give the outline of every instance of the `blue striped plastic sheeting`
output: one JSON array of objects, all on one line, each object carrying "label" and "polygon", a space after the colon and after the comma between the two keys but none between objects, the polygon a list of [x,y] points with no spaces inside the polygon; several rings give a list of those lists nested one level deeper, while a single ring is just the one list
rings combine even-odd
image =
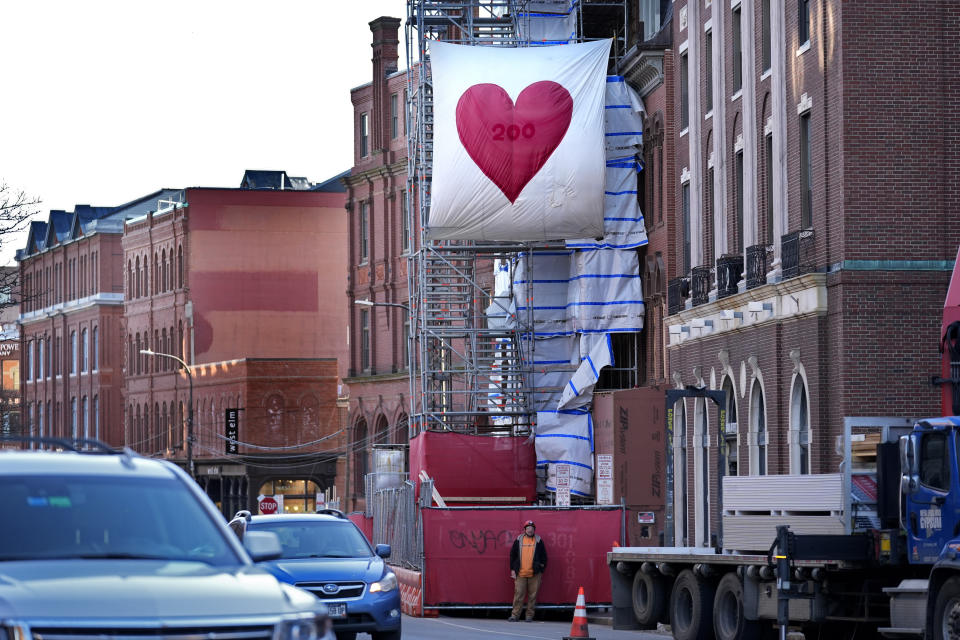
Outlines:
[{"label": "blue striped plastic sheeting", "polygon": [[555,2],[549,1],[528,2],[525,7],[526,11],[517,13],[520,38],[535,46],[566,44],[575,41],[577,16],[575,10],[576,2],[562,1]]},{"label": "blue striped plastic sheeting", "polygon": [[579,339],[575,334],[545,338],[534,338],[530,335],[521,338],[520,347],[521,355],[532,379],[526,381],[528,388],[533,389],[531,396],[531,403],[535,411],[556,409],[564,388],[579,365]]},{"label": "blue striped plastic sheeting", "polygon": [[582,353],[582,360],[577,370],[573,375],[562,393],[557,410],[568,410],[589,405],[592,401],[593,390],[600,376],[600,372],[604,367],[613,365],[614,359],[610,335],[606,334],[596,340],[590,350]]},{"label": "blue striped plastic sheeting", "polygon": [[639,331],[643,328],[645,310],[638,256],[634,250],[586,250],[576,252],[571,267],[569,290],[567,297],[571,310],[573,329],[579,332],[602,331]]},{"label": "blue striped plastic sheeting", "polygon": [[537,423],[535,435],[535,447],[538,466],[545,466],[547,470],[547,488],[556,488],[556,465],[567,464],[570,468],[571,492],[581,495],[590,495],[592,490],[593,466],[593,429],[591,413],[587,410],[573,411],[542,411],[537,413]]},{"label": "blue striped plastic sheeting", "polygon": [[627,84],[623,76],[607,76],[605,103],[605,144],[608,154],[612,153],[622,155],[622,150],[626,148],[633,148],[639,151],[642,147],[643,141],[643,123],[645,111],[642,100]]},{"label": "blue striped plastic sheeting", "polygon": [[578,249],[592,248],[597,249],[627,249],[636,248],[648,244],[643,215],[637,199],[637,169],[638,163],[633,155],[608,159],[605,180],[604,237],[596,239],[590,238],[565,241],[567,247]]},{"label": "blue striped plastic sheeting", "polygon": [[517,263],[512,284],[517,316],[517,325],[523,330],[531,330],[537,333],[558,334],[571,330],[569,325],[571,313],[568,309],[567,299],[572,252],[554,252],[521,254]]}]

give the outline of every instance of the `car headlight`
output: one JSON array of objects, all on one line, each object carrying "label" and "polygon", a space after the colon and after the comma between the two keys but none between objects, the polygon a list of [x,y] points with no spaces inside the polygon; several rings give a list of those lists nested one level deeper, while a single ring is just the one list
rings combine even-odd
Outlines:
[{"label": "car headlight", "polygon": [[298,620],[285,623],[281,640],[318,640],[322,632],[318,629],[317,622],[312,619],[307,620]]},{"label": "car headlight", "polygon": [[394,573],[388,572],[378,581],[370,584],[370,593],[381,592],[388,592],[398,588],[398,582]]}]

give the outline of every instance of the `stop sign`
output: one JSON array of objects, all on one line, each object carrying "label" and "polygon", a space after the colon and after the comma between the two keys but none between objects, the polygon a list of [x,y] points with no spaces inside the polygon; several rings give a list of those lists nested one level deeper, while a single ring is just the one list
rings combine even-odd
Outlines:
[{"label": "stop sign", "polygon": [[272,497],[267,496],[260,500],[259,504],[259,508],[262,514],[269,515],[277,513],[278,509],[278,504],[277,500]]}]

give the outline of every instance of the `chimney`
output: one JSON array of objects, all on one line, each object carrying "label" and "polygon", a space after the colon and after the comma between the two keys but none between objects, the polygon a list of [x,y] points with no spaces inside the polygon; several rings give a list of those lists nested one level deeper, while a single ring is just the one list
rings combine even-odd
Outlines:
[{"label": "chimney", "polygon": [[371,110],[371,150],[384,150],[390,134],[386,129],[389,125],[389,93],[387,89],[387,76],[398,70],[398,33],[401,22],[399,18],[381,17],[369,23],[372,34],[373,66],[372,88],[373,106]]}]

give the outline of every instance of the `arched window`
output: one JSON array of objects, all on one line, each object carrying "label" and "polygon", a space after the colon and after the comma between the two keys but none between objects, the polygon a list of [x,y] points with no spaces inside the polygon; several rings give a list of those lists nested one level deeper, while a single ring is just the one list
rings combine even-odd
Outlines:
[{"label": "arched window", "polygon": [[710,497],[710,480],[709,419],[705,399],[696,399],[694,410],[694,474],[695,518],[696,530],[694,536],[696,546],[709,546],[710,540],[709,505]]},{"label": "arched window", "polygon": [[92,332],[92,362],[93,370],[95,371],[99,369],[99,335],[98,326],[94,326]]},{"label": "arched window", "polygon": [[89,371],[89,351],[88,332],[85,327],[81,332],[81,372],[85,372]]},{"label": "arched window", "polygon": [[81,411],[83,426],[83,438],[91,438],[90,425],[90,421],[88,400],[87,396],[83,396],[81,406]]},{"label": "arched window", "polygon": [[159,255],[155,251],[153,258],[153,277],[152,288],[151,290],[153,294],[159,293],[160,285],[160,268]]},{"label": "arched window", "polygon": [[178,287],[183,289],[184,283],[184,269],[183,252],[182,245],[178,246],[177,259],[178,263],[177,267],[178,277]]},{"label": "arched window", "polygon": [[755,475],[767,475],[767,435],[764,394],[759,380],[755,380],[753,384],[750,399],[750,404],[751,460],[751,473]]},{"label": "arched window", "polygon": [[100,440],[100,427],[99,404],[99,396],[95,394],[93,401],[93,438]]},{"label": "arched window", "polygon": [[[163,328],[161,332],[161,353],[170,353],[167,342],[168,338],[166,328]],[[162,370],[166,371],[168,367],[167,365],[170,358],[159,358],[163,361],[160,366]]]},{"label": "arched window", "polygon": [[376,424],[375,435],[373,444],[390,444],[390,436],[388,423],[386,417],[381,414],[377,419]]},{"label": "arched window", "polygon": [[808,395],[805,387],[804,378],[798,374],[795,378],[791,398],[791,408],[790,412],[791,422],[791,469],[794,474],[810,474],[810,445]]},{"label": "arched window", "polygon": [[687,509],[687,466],[687,430],[685,404],[682,399],[674,405],[674,423],[673,427],[674,437],[674,455],[675,515],[675,546],[688,546],[689,540]]},{"label": "arched window", "polygon": [[169,446],[169,435],[168,416],[167,403],[163,402],[161,409],[161,439],[160,448],[165,451]]},{"label": "arched window", "polygon": [[139,298],[142,294],[142,282],[140,261],[140,257],[138,255],[136,258],[136,278],[135,297]]},{"label": "arched window", "polygon": [[133,337],[128,334],[128,364],[127,371],[128,375],[134,375],[134,355],[135,353],[134,348]]},{"label": "arched window", "polygon": [[[154,337],[152,350],[162,352],[159,341],[159,330],[155,329],[154,333]],[[159,371],[159,364],[158,360],[160,360],[163,358],[152,357],[153,363],[153,370],[155,373]]]},{"label": "arched window", "polygon": [[73,375],[77,373],[78,363],[78,342],[77,333],[75,330],[71,332],[71,351],[70,374]]},{"label": "arched window", "polygon": [[131,300],[134,296],[134,275],[132,262],[128,258],[127,277],[127,298]]},{"label": "arched window", "polygon": [[138,450],[143,439],[143,428],[141,412],[141,408],[139,404],[136,407],[136,412],[133,444]]},{"label": "arched window", "polygon": [[75,439],[78,438],[78,411],[77,398],[72,396],[71,401],[71,438]]},{"label": "arched window", "polygon": [[369,466],[369,459],[368,454],[369,450],[367,422],[362,419],[355,425],[353,442],[354,454],[354,494],[358,496],[363,496],[365,492],[365,478],[368,472]]},{"label": "arched window", "polygon": [[176,349],[176,353],[181,359],[185,359],[184,356],[184,335],[183,322],[179,320],[178,325],[178,341]]},{"label": "arched window", "polygon": [[153,446],[150,448],[155,450],[159,448],[162,425],[160,418],[160,406],[158,402],[155,402],[153,424],[153,431],[150,438],[153,440]]},{"label": "arched window", "polygon": [[166,249],[163,249],[161,253],[161,262],[162,276],[161,280],[162,284],[162,290],[166,292],[169,288],[168,283],[168,276],[169,276],[167,264],[167,260]]},{"label": "arched window", "polygon": [[726,423],[724,427],[724,438],[726,449],[727,470],[726,475],[737,476],[739,468],[738,463],[739,446],[736,393],[732,380],[726,376],[721,387],[725,394]]}]

